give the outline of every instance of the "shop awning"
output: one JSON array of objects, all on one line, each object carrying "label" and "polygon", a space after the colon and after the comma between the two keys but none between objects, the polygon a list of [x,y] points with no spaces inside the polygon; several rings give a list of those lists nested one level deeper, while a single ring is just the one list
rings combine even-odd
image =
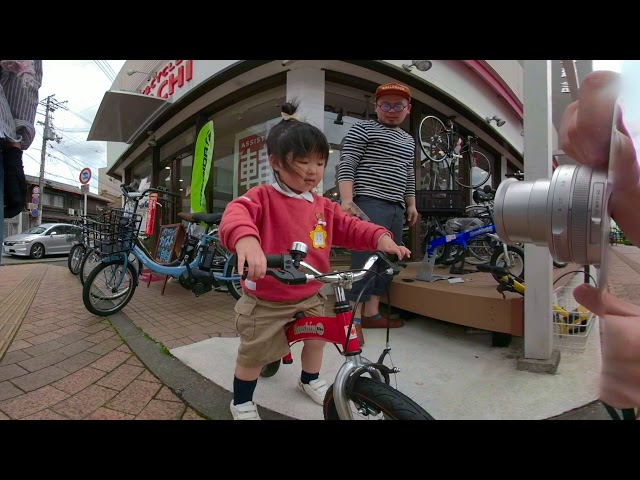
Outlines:
[{"label": "shop awning", "polygon": [[168,104],[168,100],[133,92],[121,91],[107,91],[104,96],[96,115],[87,138],[88,141],[107,141],[133,143],[133,137],[138,131],[142,127],[161,109]]}]

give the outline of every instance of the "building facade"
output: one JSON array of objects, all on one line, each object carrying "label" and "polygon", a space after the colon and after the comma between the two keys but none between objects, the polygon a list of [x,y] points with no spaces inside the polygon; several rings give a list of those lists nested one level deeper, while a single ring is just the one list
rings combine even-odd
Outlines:
[{"label": "building facade", "polygon": [[[331,151],[324,178],[318,192],[337,201],[336,169],[345,135],[353,123],[366,118],[375,118],[373,93],[379,84],[395,81],[408,85],[412,91],[412,111],[401,127],[416,138],[416,180],[418,189],[427,188],[426,180],[432,167],[419,147],[419,125],[424,116],[434,115],[443,120],[452,117],[460,136],[477,135],[477,148],[488,157],[492,166],[491,184],[495,187],[506,174],[524,168],[523,87],[523,60],[435,60],[427,71],[418,70],[418,61],[398,60],[348,61],[344,60],[127,60],[110,90],[106,92],[91,129],[89,140],[108,141],[108,175],[126,183],[143,182],[182,193],[182,204],[163,209],[158,224],[175,223],[177,211],[190,209],[192,165],[198,131],[210,120],[214,125],[214,144],[213,163],[206,191],[209,212],[221,212],[229,202],[253,186],[273,180],[266,153],[266,136],[271,126],[280,121],[280,109],[283,102],[296,98],[300,100],[300,115],[321,129],[329,139]],[[559,95],[554,101],[570,101],[562,80],[554,71],[552,82]],[[468,202],[471,194],[464,192]]]},{"label": "building facade", "polygon": [[[39,193],[39,178],[26,174],[27,186],[26,210],[12,218],[4,220],[4,238],[21,233],[37,225],[37,209],[42,208],[42,223],[70,223],[75,220],[83,213],[84,205],[84,195],[79,188],[62,183],[49,180],[45,180],[43,195]],[[88,193],[87,198],[87,214],[96,215],[100,210],[113,205],[111,199]]]}]

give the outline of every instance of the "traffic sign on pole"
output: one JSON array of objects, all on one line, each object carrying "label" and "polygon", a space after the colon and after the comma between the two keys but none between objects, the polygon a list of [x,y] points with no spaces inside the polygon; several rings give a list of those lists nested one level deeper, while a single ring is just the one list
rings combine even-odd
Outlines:
[{"label": "traffic sign on pole", "polygon": [[84,185],[89,183],[91,179],[92,174],[90,168],[86,167],[81,170],[79,177],[80,182]]}]

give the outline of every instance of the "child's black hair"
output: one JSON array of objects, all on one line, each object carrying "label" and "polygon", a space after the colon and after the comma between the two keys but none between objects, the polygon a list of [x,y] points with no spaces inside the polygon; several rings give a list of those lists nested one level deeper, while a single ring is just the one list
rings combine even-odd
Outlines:
[{"label": "child's black hair", "polygon": [[327,160],[329,155],[329,144],[327,138],[321,130],[309,123],[290,117],[295,114],[299,105],[298,101],[292,100],[282,105],[283,119],[271,129],[267,137],[267,154],[276,156],[281,162],[282,167],[289,172],[295,173],[292,163],[298,158],[311,157],[319,157]]}]

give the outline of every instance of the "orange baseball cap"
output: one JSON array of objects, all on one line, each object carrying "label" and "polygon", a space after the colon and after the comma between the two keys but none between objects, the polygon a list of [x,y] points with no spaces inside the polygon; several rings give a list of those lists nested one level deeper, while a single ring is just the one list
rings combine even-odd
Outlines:
[{"label": "orange baseball cap", "polygon": [[406,86],[395,82],[385,84],[381,85],[376,89],[375,96],[376,99],[383,95],[387,95],[396,94],[411,100],[411,93],[410,89]]}]

